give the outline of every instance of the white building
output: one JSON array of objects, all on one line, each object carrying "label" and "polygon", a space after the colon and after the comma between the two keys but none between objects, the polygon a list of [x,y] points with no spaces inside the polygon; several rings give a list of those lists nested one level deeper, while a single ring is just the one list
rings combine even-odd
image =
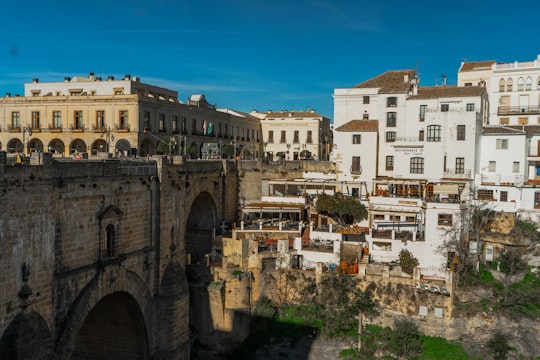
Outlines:
[{"label": "white building", "polygon": [[271,162],[282,158],[286,160],[295,160],[310,159],[327,161],[333,146],[331,127],[329,119],[317,113],[313,110],[307,111],[285,111],[261,113],[255,111],[249,114],[261,118],[262,139],[264,148],[265,159]]},{"label": "white building", "polygon": [[498,62],[494,61],[468,62],[463,62],[458,72],[458,85],[464,86],[485,83],[490,101],[489,124],[512,125],[540,124],[540,54],[535,60],[523,62]]}]

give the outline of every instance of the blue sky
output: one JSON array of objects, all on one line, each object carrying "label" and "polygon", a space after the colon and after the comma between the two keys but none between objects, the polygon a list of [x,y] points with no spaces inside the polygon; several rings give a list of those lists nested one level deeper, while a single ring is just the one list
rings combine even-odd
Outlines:
[{"label": "blue sky", "polygon": [[0,95],[23,93],[23,84],[37,77],[42,81],[62,81],[65,76],[87,76],[90,71],[101,77],[130,75],[140,77],[142,81],[178,91],[181,101],[193,94],[203,93],[211,104],[247,112],[254,110],[313,109],[326,116],[333,118],[333,89],[350,87],[388,70],[418,68],[423,86],[442,84],[441,74],[445,74],[449,85],[456,83],[456,74],[462,60],[532,61],[539,54],[538,31],[539,2],[465,1],[440,2],[436,1],[286,0],[191,0],[117,1],[113,0],[31,1],[10,1],[2,5],[0,17]]}]

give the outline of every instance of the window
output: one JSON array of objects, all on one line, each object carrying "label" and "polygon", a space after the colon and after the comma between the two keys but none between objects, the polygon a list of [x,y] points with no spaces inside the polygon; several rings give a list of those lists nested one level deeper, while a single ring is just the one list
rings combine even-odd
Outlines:
[{"label": "window", "polygon": [[534,208],[536,209],[540,209],[540,191],[536,191],[534,195]]},{"label": "window", "polygon": [[457,140],[463,141],[464,139],[465,141],[465,133],[466,129],[465,125],[457,125]]},{"label": "window", "polygon": [[32,128],[35,129],[39,129],[40,127],[40,112],[38,111],[32,111],[31,115],[32,119]]},{"label": "window", "polygon": [[464,158],[460,157],[461,158],[456,158],[455,171],[456,174],[464,174],[465,166],[464,162],[465,160]]},{"label": "window", "polygon": [[385,219],[385,215],[383,214],[374,214],[374,220],[379,220],[384,221]]},{"label": "window", "polygon": [[506,82],[506,90],[507,92],[511,92],[513,89],[513,80],[510,78],[508,78]]},{"label": "window", "polygon": [[438,225],[441,226],[452,226],[452,214],[438,214]]},{"label": "window", "polygon": [[469,112],[473,112],[475,107],[475,104],[473,103],[470,103],[466,104],[466,111]]},{"label": "window", "polygon": [[449,110],[449,104],[441,104],[441,112],[448,112]]},{"label": "window", "polygon": [[307,133],[306,143],[311,144],[313,141],[312,131],[310,130],[308,130]]},{"label": "window", "polygon": [[20,128],[20,112],[18,111],[14,111],[13,113],[12,111],[11,126],[13,128]]},{"label": "window", "polygon": [[369,120],[369,114],[365,111],[364,110],[363,116],[363,120]]},{"label": "window", "polygon": [[300,131],[296,130],[295,129],[293,139],[293,143],[297,143],[295,144],[299,143],[299,132]]},{"label": "window", "polygon": [[477,192],[477,199],[484,200],[493,200],[493,190],[483,189],[479,189]]},{"label": "window", "polygon": [[[172,123],[171,127],[173,132],[177,133],[179,129],[178,126],[178,117],[177,115],[173,115],[172,118]],[[221,122],[219,125],[219,137],[221,134]]]},{"label": "window", "polygon": [[393,171],[394,167],[394,156],[386,156],[386,170],[389,171]]},{"label": "window", "polygon": [[518,80],[517,90],[519,91],[523,91],[524,89],[524,82],[523,78],[520,77]]},{"label": "window", "polygon": [[363,104],[370,104],[370,96],[363,96]]},{"label": "window", "polygon": [[424,130],[419,130],[419,141],[424,141],[424,137],[425,133]]},{"label": "window", "polygon": [[192,121],[191,133],[193,134],[197,134],[197,119],[195,118],[193,118]]},{"label": "window", "polygon": [[269,143],[273,143],[274,141],[274,131],[270,130],[268,132],[268,141]]},{"label": "window", "polygon": [[416,217],[414,216],[406,216],[405,218],[405,222],[410,222],[408,223],[415,222],[416,222]]},{"label": "window", "polygon": [[488,166],[488,171],[491,172],[496,172],[496,161],[489,161]]},{"label": "window", "polygon": [[440,142],[441,140],[441,126],[439,125],[431,125],[427,127],[427,141],[430,142]]},{"label": "window", "polygon": [[532,78],[528,77],[527,78],[525,84],[525,90],[527,91],[531,91],[532,89]]},{"label": "window", "polygon": [[281,131],[281,135],[280,142],[282,143],[286,143],[286,131],[281,130],[283,131]]},{"label": "window", "polygon": [[83,127],[83,112],[81,111],[74,111],[74,122],[73,127],[76,129],[82,129]]},{"label": "window", "polygon": [[387,115],[387,121],[386,126],[389,127],[396,127],[396,112],[388,112]]},{"label": "window", "polygon": [[115,232],[114,225],[110,224],[106,227],[106,241],[104,245],[103,254],[105,258],[111,258],[115,256],[115,244],[116,246]]},{"label": "window", "polygon": [[151,131],[150,113],[151,112],[145,111],[143,113],[143,127],[144,131]]},{"label": "window", "polygon": [[352,157],[351,170],[351,174],[360,174],[361,172],[360,157],[358,156],[354,156]]},{"label": "window", "polygon": [[424,159],[419,157],[414,157],[410,159],[410,173],[413,174],[423,174],[424,172]]},{"label": "window", "polygon": [[503,202],[507,202],[508,200],[508,192],[506,191],[501,191],[500,194],[500,201]]},{"label": "window", "polygon": [[[183,116],[182,115],[181,122],[181,133],[185,135],[186,133],[187,135],[187,118]],[[226,137],[227,133],[227,125],[225,125],[225,129],[224,134]]]},{"label": "window", "polygon": [[53,128],[58,129],[62,127],[61,115],[61,111],[53,111]]},{"label": "window", "polygon": [[386,142],[394,142],[396,139],[396,132],[390,131],[388,132],[386,132]]},{"label": "window", "polygon": [[361,135],[359,134],[353,134],[352,137],[352,143],[355,144],[361,144]]},{"label": "window", "polygon": [[502,125],[508,125],[509,123],[509,118],[500,118],[499,120],[499,124]]},{"label": "window", "polygon": [[387,107],[396,107],[397,105],[397,97],[388,97],[387,100]]},{"label": "window", "polygon": [[128,121],[128,111],[126,110],[120,110],[119,113],[119,128],[122,129],[127,129],[129,124]]},{"label": "window", "polygon": [[227,138],[229,135],[229,128],[227,124],[224,124],[224,131],[223,133],[225,138]]},{"label": "window", "polygon": [[166,131],[165,124],[165,114],[160,113],[159,116],[159,132],[164,132]]},{"label": "window", "polygon": [[425,116],[427,108],[427,105],[420,105],[419,117],[419,121],[423,121],[425,120]]},{"label": "window", "polygon": [[527,125],[528,123],[528,118],[526,117],[519,117],[518,120],[518,124],[521,125]]},{"label": "window", "polygon": [[496,149],[508,149],[508,139],[496,139]]},{"label": "window", "polygon": [[504,79],[500,79],[499,82],[499,92],[504,92],[505,90],[505,83]]},{"label": "window", "polygon": [[513,164],[513,173],[519,173],[520,171],[520,162],[518,161],[514,161]]},{"label": "window", "polygon": [[99,129],[104,129],[105,125],[105,111],[101,110],[97,110],[99,111],[96,111],[96,128]]}]

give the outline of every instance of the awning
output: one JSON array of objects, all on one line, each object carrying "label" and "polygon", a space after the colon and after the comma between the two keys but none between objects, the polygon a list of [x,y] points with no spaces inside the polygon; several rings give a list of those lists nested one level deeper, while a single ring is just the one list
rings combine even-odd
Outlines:
[{"label": "awning", "polygon": [[433,194],[458,194],[459,192],[459,188],[458,184],[435,184],[433,188]]}]

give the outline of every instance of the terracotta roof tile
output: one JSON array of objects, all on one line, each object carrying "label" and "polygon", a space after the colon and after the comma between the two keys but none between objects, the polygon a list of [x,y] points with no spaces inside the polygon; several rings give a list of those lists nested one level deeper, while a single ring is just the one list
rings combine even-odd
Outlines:
[{"label": "terracotta roof tile", "polygon": [[378,120],[352,120],[348,122],[335,129],[335,131],[348,132],[374,132],[378,131]]},{"label": "terracotta roof tile", "polygon": [[449,97],[470,97],[481,96],[485,89],[484,87],[474,86],[431,86],[429,87],[420,87],[418,90],[418,95],[411,96],[407,99],[415,100],[413,99],[429,99]]},{"label": "terracotta roof tile", "polygon": [[500,126],[495,125],[491,126],[488,126],[484,127],[482,131],[482,135],[522,135],[526,133],[520,129],[518,129],[508,126]]},{"label": "terracotta roof tile", "polygon": [[392,70],[379,75],[353,87],[356,88],[380,88],[380,93],[408,93],[411,85],[410,84],[411,79],[415,77],[415,70]]},{"label": "terracotta roof tile", "polygon": [[524,131],[529,134],[535,135],[539,135],[540,133],[540,125],[507,125],[508,128],[512,128],[512,129]]},{"label": "terracotta roof tile", "polygon": [[492,64],[496,63],[496,61],[494,60],[485,60],[487,61],[466,62],[463,63],[459,71],[462,72],[472,71],[483,70],[488,70],[490,69]]}]

